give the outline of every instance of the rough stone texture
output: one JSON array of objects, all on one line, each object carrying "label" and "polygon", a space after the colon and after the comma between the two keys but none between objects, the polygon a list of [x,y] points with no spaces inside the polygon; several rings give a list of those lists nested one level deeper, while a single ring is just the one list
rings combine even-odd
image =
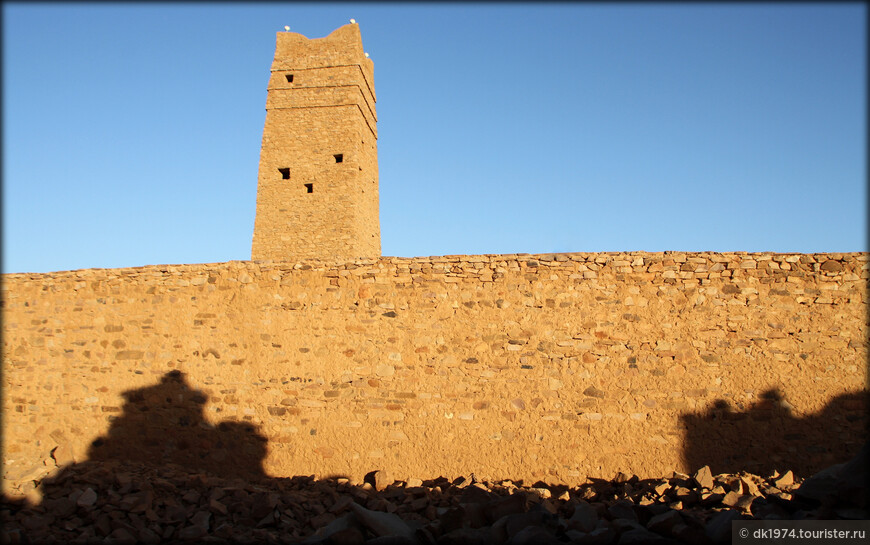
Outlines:
[{"label": "rough stone texture", "polygon": [[252,249],[252,260],[281,260],[313,258],[343,258],[376,257],[380,255],[376,113],[372,60],[365,58],[358,25],[350,24],[339,28],[326,37],[312,40],[293,32],[279,32],[269,81],[259,170],[256,215]]},{"label": "rough stone texture", "polygon": [[[575,484],[621,471],[647,478],[682,471],[690,475],[706,464],[713,473],[788,471],[801,478],[857,453],[866,425],[866,254],[580,253],[576,254],[463,256],[271,263],[238,262],[8,275],[2,276],[4,492],[20,496],[63,463],[97,457],[159,460],[204,468],[216,474],[243,469],[260,476],[344,475],[359,483],[370,471],[383,470],[395,479],[476,474],[480,479],[518,479]],[[836,259],[841,271],[821,271],[819,265]],[[692,494],[674,501],[697,501]]]},{"label": "rough stone texture", "polygon": [[[65,467],[60,473],[39,483],[44,500],[34,503],[0,498],[0,543],[89,543],[99,541],[150,543],[187,541],[334,544],[366,544],[401,543],[419,545],[462,543],[591,543],[614,544],[661,541],[702,545],[731,542],[731,521],[738,519],[826,520],[867,518],[866,495],[840,496],[835,504],[801,497],[783,499],[781,495],[799,491],[817,477],[779,489],[773,486],[780,475],[722,474],[711,477],[713,488],[722,488],[749,479],[760,484],[761,496],[734,510],[722,499],[673,510],[675,492],[687,486],[697,495],[704,489],[678,473],[667,479],[614,478],[574,487],[536,483],[531,486],[508,480],[495,483],[479,480],[473,475],[456,479],[453,483],[442,477],[412,486],[405,482],[394,482],[377,491],[367,483],[360,486],[343,479],[279,478],[227,479],[169,464],[158,465],[115,460],[89,461]],[[846,466],[866,463],[866,456],[849,461]],[[87,494],[97,501],[78,501]]]}]

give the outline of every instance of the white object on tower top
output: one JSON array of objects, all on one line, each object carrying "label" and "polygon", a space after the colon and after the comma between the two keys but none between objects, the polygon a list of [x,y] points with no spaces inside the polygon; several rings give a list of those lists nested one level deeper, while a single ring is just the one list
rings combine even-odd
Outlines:
[{"label": "white object on tower top", "polygon": [[351,25],[352,24],[356,24],[356,20],[352,18],[350,20]]}]

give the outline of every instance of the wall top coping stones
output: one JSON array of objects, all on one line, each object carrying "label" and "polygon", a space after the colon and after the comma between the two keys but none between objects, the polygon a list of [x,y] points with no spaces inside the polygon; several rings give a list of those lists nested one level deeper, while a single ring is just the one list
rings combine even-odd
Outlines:
[{"label": "wall top coping stones", "polygon": [[[867,269],[870,256],[868,252],[802,254],[798,253],[751,252],[636,252],[575,252],[569,253],[452,255],[420,257],[399,257],[385,256],[347,261],[308,259],[301,261],[235,261],[198,264],[165,264],[118,268],[97,268],[39,273],[7,273],[0,275],[5,281],[16,280],[55,278],[79,278],[96,276],[113,277],[178,275],[186,273],[228,270],[271,271],[312,270],[316,271],[351,270],[368,267],[380,270],[412,266],[418,267],[433,266],[437,270],[446,266],[515,265],[522,268],[549,267],[554,268],[567,267],[574,268],[576,263],[590,263],[597,267],[612,267],[623,270],[645,270],[651,265],[658,263],[665,265],[690,264],[702,267],[719,263],[734,263],[739,266],[751,262],[771,262],[810,265],[832,261],[853,265],[853,268]],[[820,268],[829,274],[840,273],[839,267]]]}]

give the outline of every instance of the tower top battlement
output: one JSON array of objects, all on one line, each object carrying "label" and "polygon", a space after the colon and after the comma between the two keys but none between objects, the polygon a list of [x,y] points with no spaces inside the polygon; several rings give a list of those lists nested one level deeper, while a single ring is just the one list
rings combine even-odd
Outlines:
[{"label": "tower top battlement", "polygon": [[326,37],[318,38],[308,38],[302,34],[285,31],[276,33],[276,50],[271,69],[275,70],[320,68],[328,66],[358,65],[365,71],[369,81],[373,80],[373,71],[374,65],[370,58],[365,58],[359,26],[355,24],[348,24],[336,29]]}]

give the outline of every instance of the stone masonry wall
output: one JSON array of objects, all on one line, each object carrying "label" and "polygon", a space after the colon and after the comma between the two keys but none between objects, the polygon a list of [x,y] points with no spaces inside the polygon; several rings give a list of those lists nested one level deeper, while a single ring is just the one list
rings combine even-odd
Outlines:
[{"label": "stone masonry wall", "polygon": [[[771,463],[806,474],[854,454],[865,438],[868,254],[599,253],[595,254],[503,255],[270,263],[240,262],[6,275],[2,276],[4,489],[7,494],[63,464],[86,459],[95,439],[113,428],[116,439],[153,433],[166,460],[174,449],[197,449],[205,467],[225,459],[221,445],[189,445],[178,439],[190,420],[156,404],[143,422],[170,422],[163,429],[146,431],[122,426],[136,392],[151,391],[172,371],[182,371],[208,424],[246,422],[266,438],[264,469],[270,476],[344,475],[358,481],[369,471],[382,468],[397,479],[468,475],[576,484],[622,471],[646,478],[710,463],[714,473],[735,463],[750,471]],[[187,390],[176,388],[166,403],[184,403]]]}]

